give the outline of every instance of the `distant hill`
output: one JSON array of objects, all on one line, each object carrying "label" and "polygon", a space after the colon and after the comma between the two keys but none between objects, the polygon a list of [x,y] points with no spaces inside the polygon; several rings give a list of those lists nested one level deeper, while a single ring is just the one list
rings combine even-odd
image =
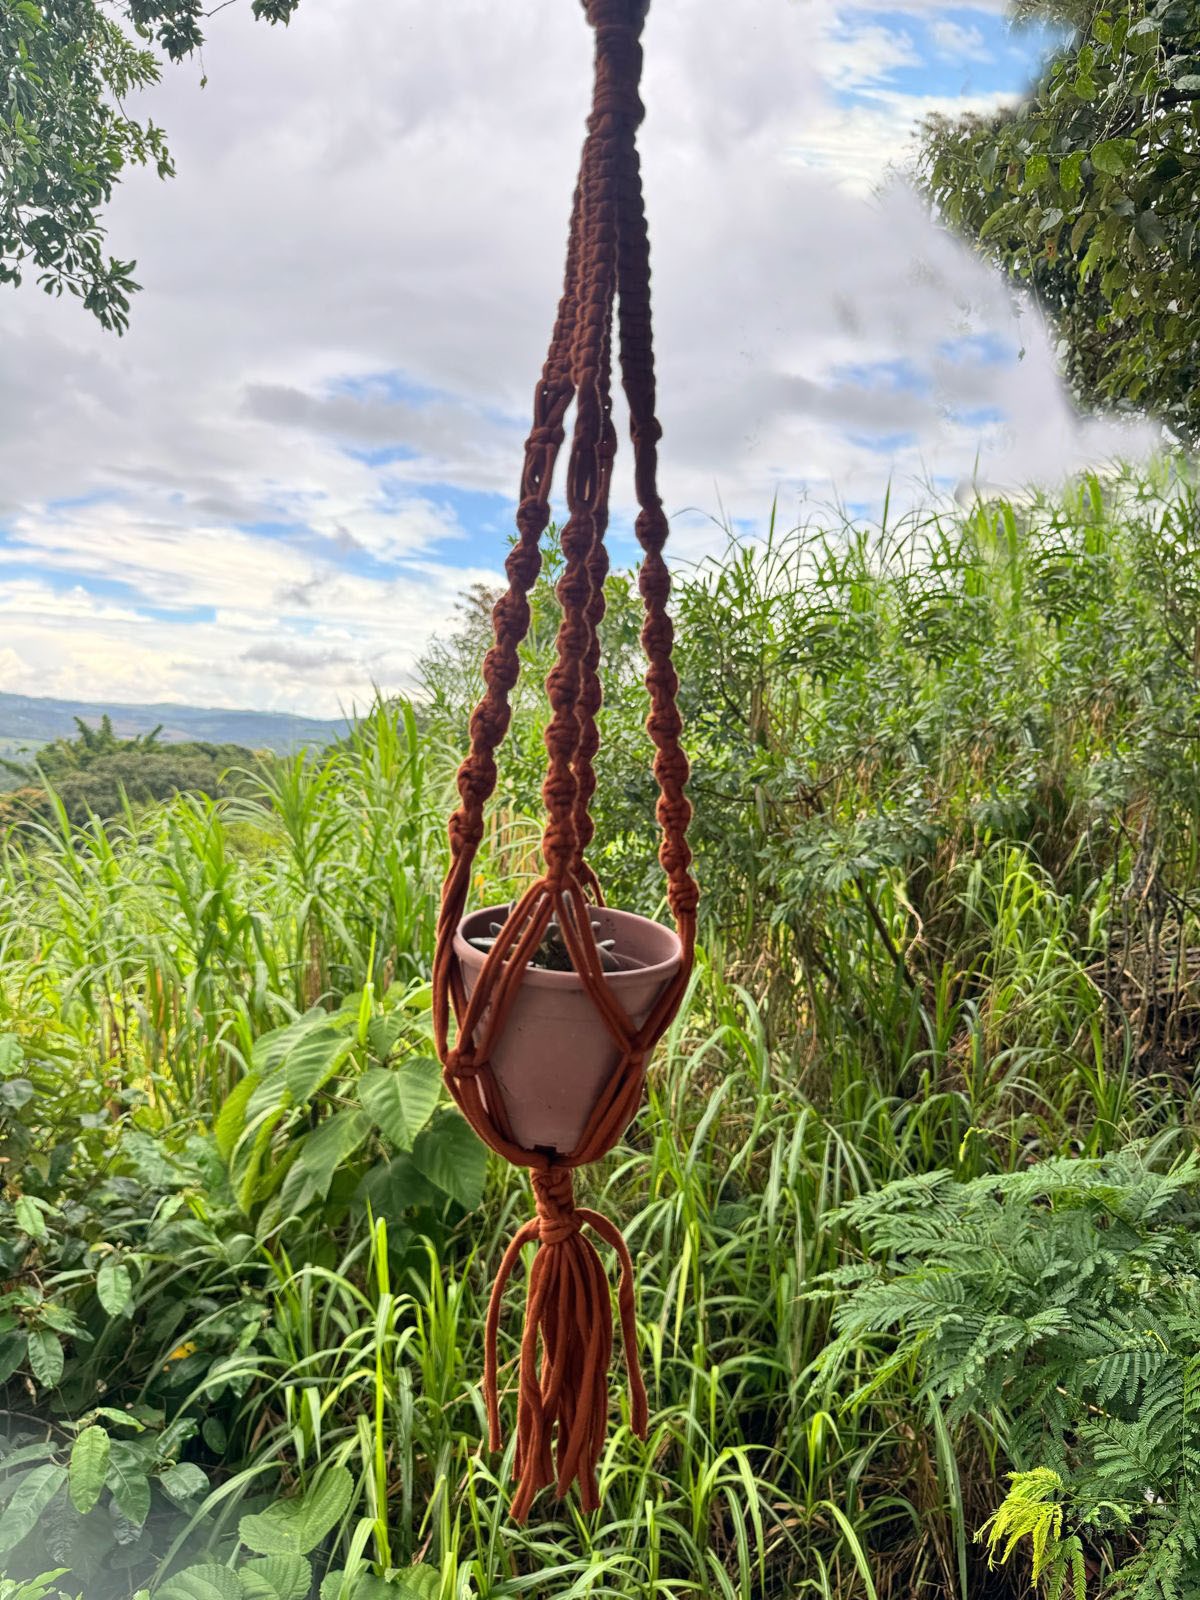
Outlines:
[{"label": "distant hill", "polygon": [[77,731],[74,719],[78,717],[93,726],[107,712],[116,735],[127,740],[161,725],[160,742],[167,744],[199,742],[240,745],[252,749],[287,754],[303,746],[319,746],[333,742],[345,733],[350,725],[346,719],[322,720],[275,712],[195,707],[171,703],[119,704],[34,697],[0,692],[0,755],[14,756],[23,747],[30,751],[59,737],[73,738]]}]

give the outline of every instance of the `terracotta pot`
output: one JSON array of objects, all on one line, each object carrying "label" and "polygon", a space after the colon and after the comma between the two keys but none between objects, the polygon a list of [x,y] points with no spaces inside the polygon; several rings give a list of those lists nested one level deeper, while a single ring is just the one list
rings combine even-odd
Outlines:
[{"label": "terracotta pot", "polygon": [[[620,1051],[596,1011],[577,974],[527,967],[502,1033],[492,1048],[492,1065],[516,1142],[524,1148],[566,1153],[575,1148],[607,1080],[620,1060]],[[593,908],[598,940],[614,940],[614,952],[627,969],[605,975],[633,1024],[642,1024],[683,959],[680,942],[674,930],[635,914],[609,908]],[[483,908],[462,919],[453,944],[468,997],[473,991],[487,955],[467,940],[490,935],[491,924],[506,921],[507,906]]]}]

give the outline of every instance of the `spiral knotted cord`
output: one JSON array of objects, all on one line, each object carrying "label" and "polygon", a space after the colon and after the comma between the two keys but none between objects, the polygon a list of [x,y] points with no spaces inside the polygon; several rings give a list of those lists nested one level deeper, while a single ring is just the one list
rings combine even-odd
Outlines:
[{"label": "spiral knotted cord", "polygon": [[[618,1308],[628,1372],[631,1428],[644,1439],[648,1408],[637,1357],[632,1264],[622,1235],[606,1217],[575,1204],[572,1171],[611,1150],[639,1109],[647,1060],[678,1009],[693,963],[697,893],[686,836],[690,815],[668,610],[667,521],[657,489],[657,423],[651,322],[649,254],[636,135],[640,120],[641,33],[649,0],[582,0],[595,36],[595,87],[572,213],[564,286],[526,445],[515,541],[506,563],[508,586],[493,611],[494,640],[482,666],[485,689],[470,722],[470,751],[458,773],[459,806],[449,821],[451,864],[443,889],[434,971],[434,1026],[446,1085],[477,1134],[510,1162],[530,1168],[537,1213],[513,1237],[496,1277],[486,1323],[484,1387],[492,1449],[501,1447],[496,1343],[503,1291],[525,1243],[535,1242],[519,1368],[514,1517],[523,1521],[538,1490],[553,1483],[560,1498],[577,1479],[585,1511],[599,1504],[596,1470],[606,1427],[612,1322],[608,1278],[584,1226],[615,1250],[619,1263]],[[603,903],[598,880],[584,858],[594,832],[590,812],[601,700],[599,628],[603,618],[609,488],[616,442],[610,399],[614,310],[623,381],[629,407],[637,499],[650,733],[658,788],[659,856],[682,948],[682,963],[640,1027],[634,1025],[605,979],[588,906]],[[556,590],[562,614],[550,677],[542,875],[511,910],[469,998],[453,950],[496,777],[496,752],[508,729],[520,647],[530,623],[528,596],[540,572],[540,540],[549,523],[551,486],[571,401],[577,405],[565,487],[569,517],[560,537],[565,567]],[[516,1144],[490,1062],[528,965],[552,917],[559,923],[573,966],[621,1056],[575,1149],[563,1156]]]}]

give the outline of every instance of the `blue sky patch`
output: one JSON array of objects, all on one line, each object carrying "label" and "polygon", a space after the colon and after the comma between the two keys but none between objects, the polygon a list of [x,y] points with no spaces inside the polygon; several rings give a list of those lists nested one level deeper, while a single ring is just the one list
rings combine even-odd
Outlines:
[{"label": "blue sky patch", "polygon": [[835,87],[834,99],[848,106],[877,98],[882,93],[919,97],[970,97],[1009,94],[1031,83],[1054,44],[1063,37],[1063,29],[1032,22],[1015,27],[1004,15],[967,6],[941,8],[921,15],[885,8],[858,8],[842,14],[849,38],[859,29],[890,35],[895,41],[895,61],[874,61],[864,66],[862,82]]}]

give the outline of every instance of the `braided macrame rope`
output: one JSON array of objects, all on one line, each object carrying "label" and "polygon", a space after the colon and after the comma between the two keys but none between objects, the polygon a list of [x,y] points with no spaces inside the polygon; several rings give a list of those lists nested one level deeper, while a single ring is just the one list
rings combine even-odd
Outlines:
[{"label": "braided macrame rope", "polygon": [[[538,1490],[554,1483],[561,1498],[577,1480],[585,1511],[598,1505],[597,1469],[609,1410],[607,1377],[613,1337],[610,1291],[603,1264],[585,1228],[614,1251],[620,1266],[617,1306],[628,1373],[631,1430],[645,1438],[648,1405],[638,1363],[632,1263],[622,1235],[607,1218],[575,1204],[572,1170],[610,1152],[638,1111],[648,1058],[679,1008],[694,958],[697,893],[686,836],[690,815],[668,609],[667,521],[657,489],[658,425],[651,325],[649,250],[635,133],[640,123],[641,33],[649,0],[582,0],[595,36],[595,88],[572,212],[564,286],[526,445],[515,541],[506,564],[508,587],[493,609],[494,642],[484,659],[484,692],[470,720],[470,751],[457,774],[460,803],[449,822],[451,863],[443,889],[434,972],[434,1027],[446,1085],[478,1136],[509,1161],[530,1168],[536,1213],[512,1238],[497,1274],[486,1321],[484,1383],[491,1449],[501,1448],[497,1339],[504,1289],[526,1243],[539,1244],[529,1271],[518,1379],[514,1517],[523,1521]],[[587,861],[601,700],[599,635],[608,562],[604,541],[616,439],[610,397],[614,319],[631,422],[645,620],[642,630],[661,835],[659,855],[682,949],[681,965],[640,1026],[636,1027],[606,980],[589,912],[603,896]],[[496,777],[496,752],[508,730],[520,648],[530,623],[528,596],[540,572],[540,540],[548,525],[551,487],[571,401],[577,406],[566,480],[568,516],[561,538],[565,566],[556,591],[562,614],[547,691],[544,872],[512,909],[468,996],[453,950]],[[516,1144],[489,1058],[550,919],[557,919],[577,975],[621,1056],[574,1150],[562,1156]]]}]

